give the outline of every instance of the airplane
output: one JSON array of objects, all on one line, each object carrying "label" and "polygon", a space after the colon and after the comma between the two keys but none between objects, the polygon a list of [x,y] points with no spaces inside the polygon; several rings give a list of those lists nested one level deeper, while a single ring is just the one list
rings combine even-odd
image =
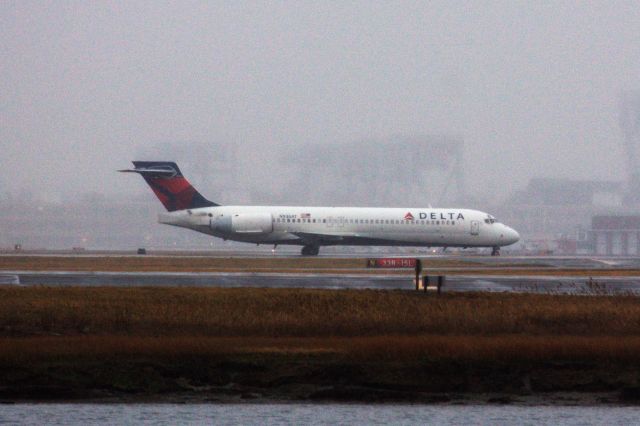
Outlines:
[{"label": "airplane", "polygon": [[141,174],[168,212],[159,214],[158,223],[186,228],[227,240],[258,244],[289,245],[302,245],[301,254],[309,256],[317,255],[321,246],[411,246],[434,247],[490,247],[494,256],[499,255],[500,247],[516,243],[520,237],[515,230],[499,222],[491,215],[477,210],[454,208],[387,208],[341,207],[267,206],[222,206],[206,199],[185,178],[175,162],[165,161],[133,161],[134,168],[118,171]]}]

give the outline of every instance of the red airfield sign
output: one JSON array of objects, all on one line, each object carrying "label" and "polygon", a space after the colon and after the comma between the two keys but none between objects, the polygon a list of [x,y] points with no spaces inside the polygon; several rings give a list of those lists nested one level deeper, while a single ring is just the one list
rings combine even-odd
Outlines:
[{"label": "red airfield sign", "polygon": [[377,258],[375,259],[368,259],[367,267],[372,268],[415,268],[417,259],[413,258]]}]

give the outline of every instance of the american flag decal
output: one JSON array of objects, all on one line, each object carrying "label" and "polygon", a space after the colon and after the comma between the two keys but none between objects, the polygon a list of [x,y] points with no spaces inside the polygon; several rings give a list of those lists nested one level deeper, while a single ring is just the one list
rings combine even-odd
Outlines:
[{"label": "american flag decal", "polygon": [[404,220],[414,220],[414,216],[409,212],[406,212],[408,213],[404,216]]},{"label": "american flag decal", "polygon": [[311,214],[309,213],[301,213],[300,216],[300,218],[305,219],[307,219],[311,217]]}]

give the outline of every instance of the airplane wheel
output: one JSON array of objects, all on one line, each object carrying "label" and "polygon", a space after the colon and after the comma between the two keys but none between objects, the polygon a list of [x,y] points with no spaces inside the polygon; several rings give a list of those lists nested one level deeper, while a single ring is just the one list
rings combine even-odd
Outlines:
[{"label": "airplane wheel", "polygon": [[500,254],[500,248],[498,247],[493,247],[491,254],[491,256],[499,256]]},{"label": "airplane wheel", "polygon": [[309,256],[309,255],[313,256],[318,255],[319,251],[319,247],[317,246],[307,245],[302,248],[301,253],[302,255],[306,255]]}]

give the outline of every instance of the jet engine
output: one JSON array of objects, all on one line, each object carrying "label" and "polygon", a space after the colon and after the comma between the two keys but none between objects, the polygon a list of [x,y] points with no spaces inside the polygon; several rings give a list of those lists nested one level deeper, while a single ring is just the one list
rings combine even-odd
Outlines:
[{"label": "jet engine", "polygon": [[265,234],[273,232],[273,220],[270,213],[241,213],[230,216],[221,216],[212,221],[211,224],[212,229],[222,233],[238,233]]}]

